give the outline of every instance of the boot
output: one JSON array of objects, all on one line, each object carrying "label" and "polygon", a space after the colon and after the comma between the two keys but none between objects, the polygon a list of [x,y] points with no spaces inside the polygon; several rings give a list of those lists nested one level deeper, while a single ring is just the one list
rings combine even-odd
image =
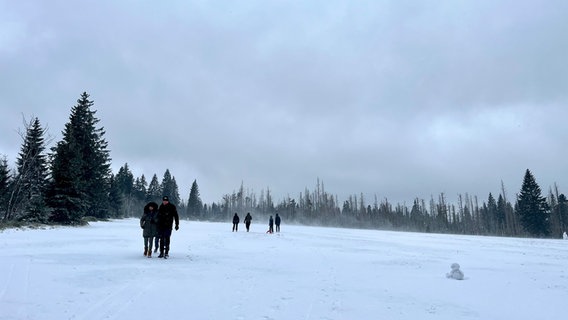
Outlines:
[{"label": "boot", "polygon": [[149,258],[151,258],[152,252],[151,248],[149,251],[148,249],[147,256]]},{"label": "boot", "polygon": [[145,248],[144,251],[144,256],[146,256],[148,252],[147,248]]}]

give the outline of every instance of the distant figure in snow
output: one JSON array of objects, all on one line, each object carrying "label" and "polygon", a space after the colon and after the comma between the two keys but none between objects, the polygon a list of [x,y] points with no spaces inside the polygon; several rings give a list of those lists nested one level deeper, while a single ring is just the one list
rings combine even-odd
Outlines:
[{"label": "distant figure in snow", "polygon": [[568,240],[568,235],[565,231],[563,234],[563,238],[564,240]]},{"label": "distant figure in snow", "polygon": [[462,271],[460,270],[460,266],[458,263],[454,263],[451,265],[451,269],[450,273],[447,273],[445,277],[457,280],[462,280],[464,279],[464,275]]},{"label": "distant figure in snow", "polygon": [[140,225],[143,230],[144,246],[144,256],[151,258],[152,249],[152,245],[154,241],[154,237],[158,238],[157,215],[157,211],[158,205],[154,202],[150,202],[144,207],[144,211],[142,216],[140,219]]},{"label": "distant figure in snow", "polygon": [[276,213],[275,220],[276,232],[280,232],[280,227],[281,219],[278,213]]},{"label": "distant figure in snow", "polygon": [[237,213],[235,213],[233,217],[232,223],[233,223],[232,231],[234,232],[238,231],[238,225],[240,221],[240,219]]},{"label": "distant figure in snow", "polygon": [[274,220],[272,214],[269,219],[269,231],[268,229],[267,233],[271,233],[270,234],[274,232],[273,226],[274,224]]},{"label": "distant figure in snow", "polygon": [[169,257],[170,241],[171,236],[173,227],[175,221],[175,230],[177,231],[179,228],[179,217],[176,206],[169,202],[168,196],[163,196],[162,203],[158,209],[158,233],[160,237],[160,255],[157,257],[166,259]]},{"label": "distant figure in snow", "polygon": [[249,232],[250,227],[251,223],[252,217],[250,214],[250,212],[248,212],[244,219],[245,224],[247,232]]}]

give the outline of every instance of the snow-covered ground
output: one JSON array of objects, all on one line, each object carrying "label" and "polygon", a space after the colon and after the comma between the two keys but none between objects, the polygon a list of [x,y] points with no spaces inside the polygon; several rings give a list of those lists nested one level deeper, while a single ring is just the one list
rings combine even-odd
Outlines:
[{"label": "snow-covered ground", "polygon": [[[230,223],[205,223],[182,221],[179,231],[173,233],[170,259],[144,258],[141,232],[137,218],[93,223],[88,227],[38,230],[6,230],[0,233],[0,319],[213,319],[342,319],[351,320],[374,319],[496,319],[559,319],[565,317],[568,298],[568,241],[445,235],[294,226],[283,224],[281,234],[265,234],[267,226],[256,221],[249,234],[242,230],[232,234]],[[458,262],[466,278],[462,281],[447,279],[445,275],[453,262]]]}]

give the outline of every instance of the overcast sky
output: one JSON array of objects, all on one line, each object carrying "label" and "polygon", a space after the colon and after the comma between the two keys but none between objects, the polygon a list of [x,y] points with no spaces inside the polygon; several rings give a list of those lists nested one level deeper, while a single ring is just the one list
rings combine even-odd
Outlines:
[{"label": "overcast sky", "polygon": [[489,193],[498,194],[502,180],[511,198],[519,191],[526,168],[531,170],[545,194],[556,183],[562,193],[568,193],[568,1],[455,1],[327,1],[20,1],[0,0],[0,151],[13,166],[22,141],[17,132],[24,128],[22,118],[38,117],[56,143],[81,92],[89,92],[110,148],[114,173],[127,162],[135,176],[162,177],[167,168],[177,180],[182,198],[187,199],[192,181],[197,179],[202,199],[207,203],[220,201],[222,196],[243,186],[258,194],[268,187],[277,201],[288,195],[296,199],[306,187],[313,191],[319,177],[327,191],[343,201],[350,195],[364,195],[368,204],[375,198],[410,204],[417,197],[428,200],[444,192],[450,201],[467,192],[485,201]]}]

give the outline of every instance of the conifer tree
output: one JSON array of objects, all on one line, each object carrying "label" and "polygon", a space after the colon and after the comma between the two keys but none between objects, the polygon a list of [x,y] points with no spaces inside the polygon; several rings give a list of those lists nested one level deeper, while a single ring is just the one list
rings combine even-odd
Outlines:
[{"label": "conifer tree", "polygon": [[146,179],[144,175],[140,176],[142,177],[136,178],[136,179],[134,183],[134,191],[135,197],[138,202],[143,202],[146,200],[147,188],[147,184]]},{"label": "conifer tree", "polygon": [[560,232],[568,232],[568,201],[565,195],[564,194],[560,194],[557,199],[557,203],[554,209],[556,215],[557,215],[559,222],[559,226]]},{"label": "conifer tree", "polygon": [[169,169],[166,169],[161,184],[162,196],[168,196],[169,198],[169,202],[175,205],[179,205],[179,200],[180,200],[178,188],[175,179],[170,173]]},{"label": "conifer tree", "polygon": [[132,173],[129,168],[128,163],[125,163],[119,170],[115,178],[119,189],[124,196],[129,196],[132,194],[134,185],[134,177]]},{"label": "conifer tree", "polygon": [[498,230],[502,230],[504,222],[504,214],[500,217],[497,202],[491,193],[489,193],[487,205],[487,209],[486,214],[484,217],[484,221],[485,227],[489,234],[494,234]]},{"label": "conifer tree", "polygon": [[115,176],[111,174],[110,181],[109,201],[110,203],[110,217],[118,218],[123,216],[122,211],[123,213],[123,199],[122,195],[118,186],[117,180]]},{"label": "conifer tree", "polygon": [[1,216],[5,221],[8,217],[7,199],[9,194],[10,172],[8,165],[7,157],[4,155],[0,161],[0,210]]},{"label": "conifer tree", "polygon": [[108,218],[110,181],[110,159],[107,143],[104,138],[105,133],[102,127],[96,128],[99,121],[95,116],[96,111],[92,109],[94,103],[85,91],[77,101],[77,105],[72,108],[70,118],[62,133],[63,137],[52,150],[52,182],[49,192],[49,204],[53,211],[51,218],[54,221],[65,224],[79,224],[84,216],[92,216],[98,218]]},{"label": "conifer tree", "polygon": [[45,148],[44,141],[46,130],[42,127],[37,117],[25,126],[27,126],[23,144],[20,152],[16,161],[17,169],[9,202],[9,210],[15,214],[14,218],[23,219],[30,221],[43,223],[47,221],[47,210],[45,202],[45,194],[47,182],[47,160],[44,152]]},{"label": "conifer tree", "polygon": [[119,170],[115,178],[116,186],[121,197],[121,201],[123,205],[121,209],[127,216],[132,216],[135,205],[134,197],[133,193],[134,189],[134,177],[126,162]]},{"label": "conifer tree", "polygon": [[146,202],[154,201],[159,203],[161,199],[162,195],[162,189],[156,174],[154,174],[148,187],[146,197]]},{"label": "conifer tree", "polygon": [[546,236],[550,233],[549,222],[549,209],[546,202],[546,198],[541,195],[541,190],[530,170],[527,169],[524,178],[520,193],[517,200],[516,212],[519,217],[524,230],[534,236]]},{"label": "conifer tree", "polygon": [[197,217],[201,215],[201,213],[203,205],[202,201],[200,197],[199,190],[196,180],[194,180],[191,187],[189,196],[188,201],[187,208],[188,212],[188,216],[193,217]]},{"label": "conifer tree", "polygon": [[173,191],[172,193],[174,198],[172,200],[175,205],[184,206],[184,205],[181,200],[179,193],[179,189],[175,177],[172,177],[172,181]]}]

